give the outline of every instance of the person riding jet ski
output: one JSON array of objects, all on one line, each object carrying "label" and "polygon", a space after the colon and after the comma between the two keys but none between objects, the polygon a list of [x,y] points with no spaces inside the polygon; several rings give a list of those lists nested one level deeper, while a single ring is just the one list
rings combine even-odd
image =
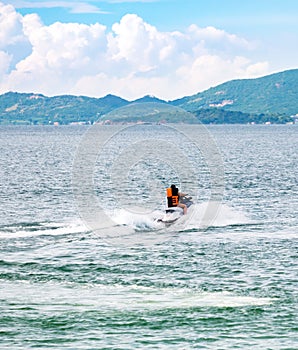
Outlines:
[{"label": "person riding jet ski", "polygon": [[192,197],[190,197],[186,194],[178,191],[180,190],[174,185],[170,185],[172,186],[166,189],[167,200],[167,204],[164,216],[156,221],[161,222],[162,222],[166,225],[170,225],[177,221],[178,220],[187,213],[189,207],[193,204],[192,199]]},{"label": "person riding jet ski", "polygon": [[187,194],[185,193],[179,192],[179,190],[173,183],[169,189],[167,189],[167,195],[168,207],[179,207],[183,209],[183,214],[185,215],[187,212],[187,208],[186,204],[182,203],[181,203],[180,199],[183,197],[187,196]]}]

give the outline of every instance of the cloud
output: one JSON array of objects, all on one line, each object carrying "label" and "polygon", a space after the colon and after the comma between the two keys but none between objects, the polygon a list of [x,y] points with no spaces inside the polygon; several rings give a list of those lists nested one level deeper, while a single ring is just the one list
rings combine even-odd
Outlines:
[{"label": "cloud", "polygon": [[45,8],[65,8],[70,9],[70,12],[79,14],[80,13],[89,13],[101,14],[106,13],[96,6],[92,5],[87,2],[77,1],[35,1],[33,2],[29,1],[16,0],[14,3],[15,8],[22,8],[22,9],[26,8],[30,9]]},{"label": "cloud", "polygon": [[147,3],[158,2],[161,0],[107,0],[107,2],[112,3]]},{"label": "cloud", "polygon": [[134,99],[147,94],[152,94],[165,99],[172,99],[196,93],[219,83],[232,79],[254,77],[268,74],[268,63],[255,61],[249,58],[255,47],[248,40],[212,27],[201,28],[192,24],[186,31],[162,32],[135,14],[127,14],[109,30],[103,25],[98,23],[90,25],[75,23],[54,23],[48,26],[43,24],[37,14],[21,16],[12,6],[0,4],[0,84],[0,94],[10,90],[24,92],[37,92],[49,95],[70,94],[96,96],[97,97],[112,93],[128,99]]},{"label": "cloud", "polygon": [[1,52],[0,60],[1,72],[3,73],[7,71],[10,67],[14,67],[21,60],[28,56],[31,52],[31,45],[23,29],[23,18],[20,14],[16,13],[15,9],[10,5],[4,5],[0,2],[0,54]]}]

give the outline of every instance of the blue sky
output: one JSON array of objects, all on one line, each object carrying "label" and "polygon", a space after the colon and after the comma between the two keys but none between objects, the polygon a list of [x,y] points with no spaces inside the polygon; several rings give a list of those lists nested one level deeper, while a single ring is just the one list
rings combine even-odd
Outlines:
[{"label": "blue sky", "polygon": [[8,91],[40,92],[49,95],[69,93],[99,97],[111,93],[129,99],[138,98],[146,94],[152,94],[164,99],[171,99],[193,94],[228,80],[243,78],[251,78],[298,67],[298,0],[252,0],[248,1],[230,0],[147,0],[65,1],[0,0],[0,85],[0,93]]},{"label": "blue sky", "polygon": [[285,30],[297,27],[298,11],[298,2],[294,0],[253,0],[249,1],[229,0],[133,0],[80,1],[30,0],[23,1],[18,0],[9,0],[2,3],[12,4],[22,15],[34,12],[40,15],[45,24],[50,24],[57,21],[66,22],[77,22],[89,24],[99,22],[110,26],[127,13],[136,13],[146,21],[162,30],[181,30],[193,23],[203,26],[211,25],[244,34],[272,31],[276,32],[280,26]]}]

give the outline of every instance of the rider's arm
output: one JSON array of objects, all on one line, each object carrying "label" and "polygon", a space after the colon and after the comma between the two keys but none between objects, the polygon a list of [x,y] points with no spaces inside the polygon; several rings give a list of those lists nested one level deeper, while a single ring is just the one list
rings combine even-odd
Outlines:
[{"label": "rider's arm", "polygon": [[188,195],[188,194],[180,192],[179,191],[179,196],[182,197],[184,197]]}]

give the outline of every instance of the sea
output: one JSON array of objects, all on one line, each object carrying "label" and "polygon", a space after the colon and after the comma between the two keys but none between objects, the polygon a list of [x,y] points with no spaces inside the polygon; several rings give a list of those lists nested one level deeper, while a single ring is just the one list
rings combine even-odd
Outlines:
[{"label": "sea", "polygon": [[[262,349],[298,350],[297,266],[298,210],[298,125],[137,125],[0,126],[0,349]],[[172,183],[193,199],[187,214],[172,224],[160,222],[166,207],[166,190]]]}]

